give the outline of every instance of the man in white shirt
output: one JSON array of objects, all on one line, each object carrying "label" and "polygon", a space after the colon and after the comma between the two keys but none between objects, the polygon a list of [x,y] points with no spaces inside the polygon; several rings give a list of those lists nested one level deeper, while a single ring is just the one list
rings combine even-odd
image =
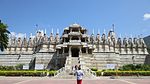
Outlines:
[{"label": "man in white shirt", "polygon": [[82,71],[80,66],[79,66],[77,71],[76,72],[77,80],[77,84],[82,84],[82,79],[84,74],[83,71]]}]

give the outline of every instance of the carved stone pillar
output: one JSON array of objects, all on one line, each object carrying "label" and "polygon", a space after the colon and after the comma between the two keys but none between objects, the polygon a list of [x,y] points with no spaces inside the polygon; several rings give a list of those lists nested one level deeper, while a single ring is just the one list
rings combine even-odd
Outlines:
[{"label": "carved stone pillar", "polygon": [[57,50],[57,56],[59,56],[59,50]]},{"label": "carved stone pillar", "polygon": [[71,42],[72,37],[71,35],[70,40]]},{"label": "carved stone pillar", "polygon": [[81,37],[79,37],[79,40],[81,40]]},{"label": "carved stone pillar", "polygon": [[63,55],[65,52],[65,48],[63,46]]},{"label": "carved stone pillar", "polygon": [[79,47],[79,57],[82,57],[82,47]]},{"label": "carved stone pillar", "polygon": [[73,46],[69,46],[69,57],[71,57],[71,47]]},{"label": "carved stone pillar", "polygon": [[66,39],[64,37],[64,42],[66,42]]},{"label": "carved stone pillar", "polygon": [[86,49],[86,53],[88,54],[88,46]]},{"label": "carved stone pillar", "polygon": [[69,31],[72,32],[72,29]]},{"label": "carved stone pillar", "polygon": [[78,52],[82,53],[82,48],[80,46],[80,51]]}]

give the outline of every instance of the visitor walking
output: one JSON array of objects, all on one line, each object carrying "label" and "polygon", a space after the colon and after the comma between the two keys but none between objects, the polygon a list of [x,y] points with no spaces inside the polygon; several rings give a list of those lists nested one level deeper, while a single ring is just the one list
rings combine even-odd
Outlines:
[{"label": "visitor walking", "polygon": [[77,84],[82,84],[82,79],[84,74],[82,70],[81,71],[81,66],[79,66],[77,71],[76,72],[77,80]]}]

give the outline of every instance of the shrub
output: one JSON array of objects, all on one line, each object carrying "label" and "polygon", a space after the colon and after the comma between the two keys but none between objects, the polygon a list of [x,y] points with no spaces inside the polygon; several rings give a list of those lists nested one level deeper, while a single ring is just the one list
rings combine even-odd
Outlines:
[{"label": "shrub", "polygon": [[97,71],[99,69],[95,68],[91,68],[92,71]]},{"label": "shrub", "polygon": [[22,70],[23,69],[23,65],[25,64],[17,64],[15,67],[16,70]]},{"label": "shrub", "polygon": [[[104,71],[103,76],[116,76],[114,75],[123,76],[150,76],[150,71]],[[96,72],[97,76],[101,76],[101,71],[98,71]]]},{"label": "shrub", "polygon": [[32,71],[26,70],[28,71],[0,71],[0,76],[46,76],[47,74],[48,73],[50,74],[47,76],[55,76],[53,75],[57,72],[55,71]]},{"label": "shrub", "polygon": [[150,65],[146,64],[135,64],[137,65],[132,64],[128,64],[126,65],[125,65],[120,68],[119,69],[119,70],[124,71],[132,71],[130,70],[135,71],[135,70],[138,71],[150,71]]}]

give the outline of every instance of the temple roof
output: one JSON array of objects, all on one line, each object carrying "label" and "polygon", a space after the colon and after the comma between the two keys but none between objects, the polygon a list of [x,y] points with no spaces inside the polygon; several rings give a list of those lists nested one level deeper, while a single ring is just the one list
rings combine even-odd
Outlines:
[{"label": "temple roof", "polygon": [[82,27],[78,24],[74,23],[75,24],[72,24],[68,27]]}]

